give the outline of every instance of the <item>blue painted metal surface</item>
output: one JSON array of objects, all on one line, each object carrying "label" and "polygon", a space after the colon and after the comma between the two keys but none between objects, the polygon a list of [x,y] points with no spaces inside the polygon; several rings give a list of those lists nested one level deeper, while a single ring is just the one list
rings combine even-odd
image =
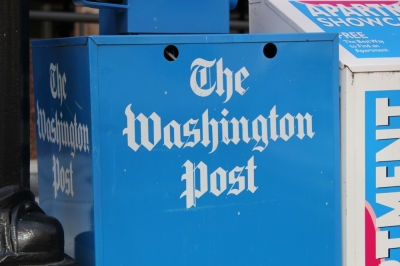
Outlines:
[{"label": "blue painted metal surface", "polygon": [[[66,231],[66,251],[84,265],[341,265],[339,131],[338,40],[336,34],[297,34],[293,35],[211,35],[177,36],[105,36],[37,41],[33,43],[38,151],[40,202],[46,212],[60,219]],[[273,43],[277,49],[276,57],[268,58],[263,53],[266,43]],[[173,44],[179,52],[175,61],[163,50]]]},{"label": "blue painted metal surface", "polygon": [[[119,1],[112,0],[108,1],[104,0],[99,1],[79,0],[72,0],[77,5],[82,5],[91,7],[100,8],[100,31],[102,35],[123,34],[153,34],[158,33],[169,34],[176,33],[180,34],[195,33],[229,33],[229,10],[235,8],[238,0],[204,0],[200,1],[196,0],[175,0],[171,1],[161,0],[152,0],[150,5],[147,0],[125,0]],[[122,2],[117,4],[116,2]]]}]

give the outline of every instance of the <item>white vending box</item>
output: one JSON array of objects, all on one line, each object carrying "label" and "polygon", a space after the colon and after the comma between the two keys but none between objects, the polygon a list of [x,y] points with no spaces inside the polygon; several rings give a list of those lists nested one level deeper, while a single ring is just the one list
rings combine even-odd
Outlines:
[{"label": "white vending box", "polygon": [[[400,1],[348,0],[309,0],[301,1],[279,0],[249,0],[250,8],[250,33],[339,32],[341,116],[341,152],[343,265],[352,266],[400,266]],[[318,75],[317,68],[314,75]]]}]

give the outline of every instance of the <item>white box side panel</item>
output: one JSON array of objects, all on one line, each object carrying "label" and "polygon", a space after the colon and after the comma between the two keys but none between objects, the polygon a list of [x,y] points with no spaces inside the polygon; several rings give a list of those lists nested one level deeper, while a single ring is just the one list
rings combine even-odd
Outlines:
[{"label": "white box side panel", "polygon": [[341,158],[342,202],[342,237],[343,241],[342,246],[343,262],[343,266],[353,266],[362,265],[362,263],[357,263],[356,242],[357,239],[356,234],[357,221],[356,223],[356,208],[355,203],[356,193],[355,164],[356,153],[354,144],[356,134],[354,131],[356,130],[355,123],[355,95],[351,71],[347,68],[345,68],[340,70],[341,102]]}]

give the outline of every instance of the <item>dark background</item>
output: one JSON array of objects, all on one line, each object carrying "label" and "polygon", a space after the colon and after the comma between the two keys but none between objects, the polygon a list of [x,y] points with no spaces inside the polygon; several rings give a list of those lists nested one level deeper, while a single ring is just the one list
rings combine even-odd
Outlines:
[{"label": "dark background", "polygon": [[[44,21],[44,18],[31,17],[30,22],[30,37],[35,39],[42,38],[49,38],[66,37],[75,36],[74,29],[76,26],[73,22],[51,21]],[[30,0],[29,3],[31,11],[61,12],[75,12],[75,6],[72,2],[72,0]],[[237,7],[231,13],[231,22],[233,22],[231,28],[231,33],[248,33],[248,0],[238,0]]]}]

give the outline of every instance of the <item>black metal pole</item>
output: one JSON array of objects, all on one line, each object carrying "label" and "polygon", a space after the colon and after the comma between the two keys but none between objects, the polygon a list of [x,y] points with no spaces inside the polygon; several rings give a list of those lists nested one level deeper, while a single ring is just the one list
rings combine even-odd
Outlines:
[{"label": "black metal pole", "polygon": [[29,189],[29,83],[29,9],[28,0],[2,0],[0,6],[0,112],[0,188],[11,185],[24,187]]},{"label": "black metal pole", "polygon": [[99,16],[95,14],[85,14],[70,12],[48,11],[43,11],[31,10],[29,13],[30,20],[48,21],[74,22],[96,23],[100,22],[99,21]]},{"label": "black metal pole", "polygon": [[62,227],[59,221],[52,217],[47,216],[34,201],[34,195],[29,189],[30,182],[29,163],[29,54],[29,11],[28,0],[1,0],[0,9],[0,265],[54,265],[73,266],[77,265],[73,260],[64,254],[64,235]]}]

